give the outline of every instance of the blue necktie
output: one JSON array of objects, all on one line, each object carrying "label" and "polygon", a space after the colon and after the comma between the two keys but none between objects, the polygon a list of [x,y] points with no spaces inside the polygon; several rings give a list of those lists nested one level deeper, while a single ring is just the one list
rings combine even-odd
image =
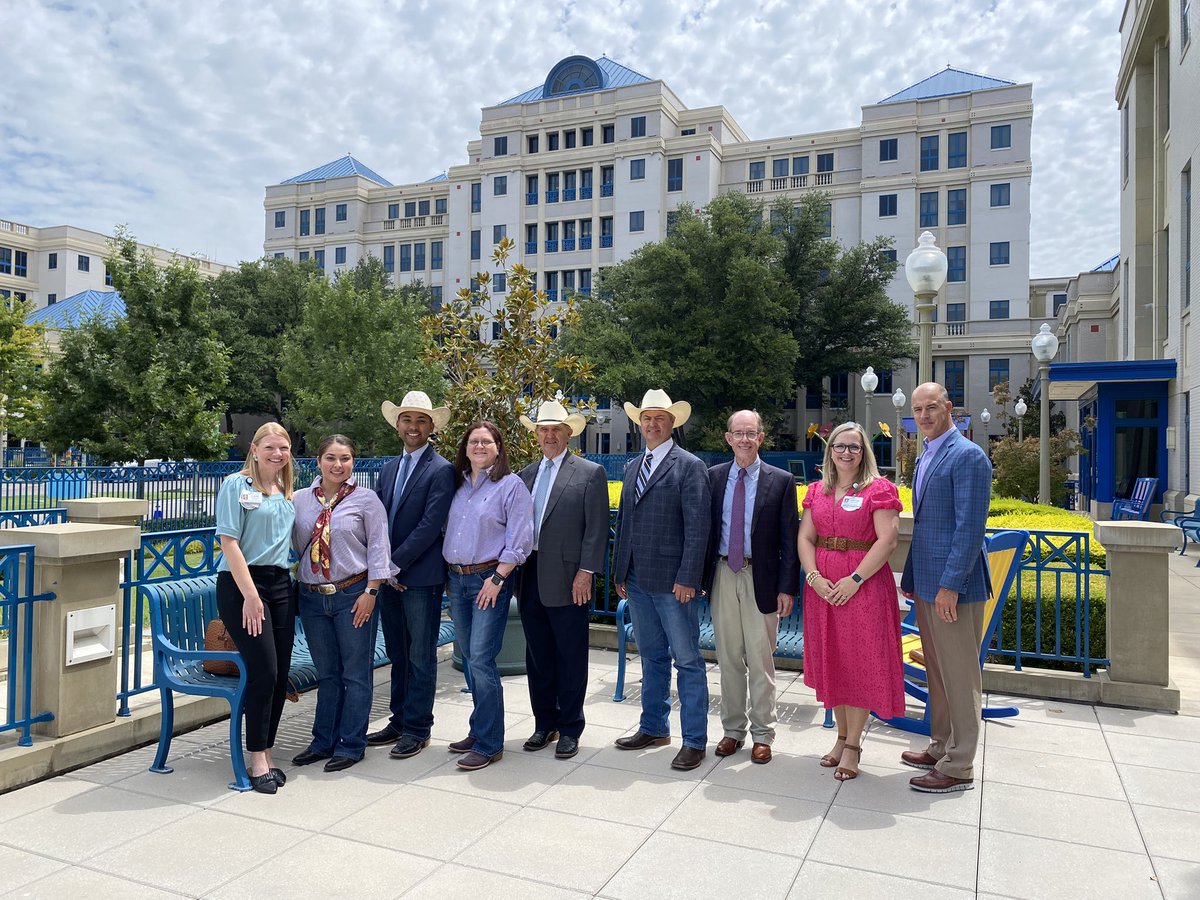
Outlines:
[{"label": "blue necktie", "polygon": [[393,496],[389,516],[389,532],[393,526],[395,517],[398,511],[402,495],[412,464],[412,456],[409,452],[405,451],[402,458],[393,492]]},{"label": "blue necktie", "polygon": [[644,463],[639,472],[636,484],[635,493],[635,502],[640,499],[644,492],[651,474],[651,469],[653,457],[651,452],[647,451],[644,456]]},{"label": "blue necktie", "polygon": [[546,501],[548,495],[550,483],[552,479],[553,465],[552,460],[544,459],[534,498],[535,530],[534,547],[536,551],[539,542],[541,525]]}]

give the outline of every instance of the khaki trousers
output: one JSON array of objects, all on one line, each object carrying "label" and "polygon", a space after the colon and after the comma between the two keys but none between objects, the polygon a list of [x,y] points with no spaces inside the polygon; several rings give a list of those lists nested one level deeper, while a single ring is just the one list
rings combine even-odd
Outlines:
[{"label": "khaki trousers", "polygon": [[958,603],[956,622],[946,622],[938,617],[933,604],[917,598],[915,602],[928,680],[931,733],[928,752],[939,759],[935,769],[951,778],[973,779],[973,763],[977,750],[981,728],[982,677],[979,660],[981,636],[984,621],[985,603]]},{"label": "khaki trousers", "polygon": [[776,709],[774,653],[777,639],[778,613],[763,614],[755,602],[752,572],[749,565],[735,574],[724,559],[717,563],[711,604],[716,640],[716,652],[720,675],[721,702],[720,709],[724,736],[740,741],[745,739],[748,731],[756,743],[772,744],[775,736]]}]

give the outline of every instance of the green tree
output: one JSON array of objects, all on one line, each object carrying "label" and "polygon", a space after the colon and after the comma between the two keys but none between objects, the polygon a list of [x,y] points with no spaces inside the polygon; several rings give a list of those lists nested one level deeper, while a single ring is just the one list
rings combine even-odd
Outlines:
[{"label": "green tree", "polygon": [[300,322],[303,306],[303,292],[307,282],[317,276],[315,264],[310,261],[299,263],[285,259],[264,258],[253,262],[243,262],[236,271],[226,272],[208,282],[214,327],[230,354],[229,381],[223,395],[226,431],[233,432],[232,415],[236,413],[267,414],[281,421],[286,398],[278,377],[279,354],[274,351],[286,330]]},{"label": "green tree", "polygon": [[382,417],[379,404],[386,399],[397,401],[407,390],[420,389],[437,398],[442,392],[443,384],[438,371],[421,360],[422,341],[420,319],[424,311],[425,291],[418,286],[392,287],[379,261],[367,256],[353,269],[336,277],[332,283],[323,278],[310,278],[303,287],[303,307],[299,322],[285,333],[280,353],[278,375],[280,384],[291,400],[284,417],[312,448],[329,432],[343,432],[358,442],[360,455],[369,456],[397,452],[401,446],[394,430]]},{"label": "green tree", "polygon": [[41,365],[47,355],[43,326],[26,324],[26,320],[33,307],[32,301],[9,299],[0,301],[0,433],[6,433],[17,438],[33,438],[38,436],[45,407],[45,396]]},{"label": "green tree", "polygon": [[[1040,436],[1041,426],[1041,392],[1034,398],[1036,380],[1031,377],[1026,380],[1017,395],[1013,396],[1008,382],[1000,382],[992,390],[993,399],[999,408],[1005,435],[1015,441],[1020,434],[1027,438]],[[1053,435],[1066,430],[1066,415],[1051,402],[1050,411],[1050,428]],[[1025,416],[1020,418],[1007,412],[1010,403],[1014,405],[1018,398],[1024,398],[1027,408]]]},{"label": "green tree", "polygon": [[55,359],[48,374],[49,405],[42,437],[53,449],[60,452],[73,445],[109,461],[144,461],[148,458],[219,458],[229,441],[219,430],[221,398],[227,383],[228,354],[213,330],[207,290],[194,263],[176,257],[160,268],[148,253],[138,255],[136,241],[120,227],[110,245],[106,266],[126,306],[126,317],[113,323],[94,319],[62,333],[59,358]]},{"label": "green tree", "polygon": [[[997,495],[1036,502],[1040,478],[1040,438],[1027,436],[1020,443],[1013,437],[1007,436],[994,445],[992,452],[994,471],[994,487]],[[1067,460],[1080,451],[1079,433],[1065,428],[1052,432],[1049,445],[1051,502],[1060,506],[1066,498]]]},{"label": "green tree", "polygon": [[[535,460],[540,453],[534,435],[520,424],[519,415],[530,413],[533,402],[551,398],[566,384],[587,382],[591,368],[582,358],[566,351],[558,336],[560,329],[569,329],[579,321],[574,297],[552,303],[544,292],[534,290],[532,273],[524,266],[506,264],[515,242],[505,237],[496,248],[492,258],[498,274],[504,274],[507,292],[502,304],[495,307],[490,299],[492,272],[478,272],[471,287],[463,289],[437,312],[424,317],[425,359],[442,370],[450,386],[447,403],[451,411],[451,422],[439,432],[444,450],[452,455],[469,424],[482,418],[494,422],[505,437],[513,469]],[[497,335],[489,342],[482,338],[494,329]]]},{"label": "green tree", "polygon": [[738,193],[729,193],[712,200],[699,215],[682,205],[664,242],[643,245],[628,260],[607,270],[600,281],[601,297],[583,302],[580,327],[571,331],[567,346],[594,364],[594,375],[583,387],[599,394],[637,401],[648,387],[662,387],[691,403],[697,427],[690,432],[694,445],[723,448],[724,419],[733,408],[755,407],[768,419],[779,412],[793,391],[792,371],[797,357],[797,343],[790,328],[797,300],[777,263],[781,242],[763,222],[761,205]]}]

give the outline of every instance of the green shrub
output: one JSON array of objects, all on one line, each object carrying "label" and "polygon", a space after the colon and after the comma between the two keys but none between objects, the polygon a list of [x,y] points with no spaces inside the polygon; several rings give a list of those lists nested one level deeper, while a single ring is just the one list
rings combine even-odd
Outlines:
[{"label": "green shrub", "polygon": [[[1053,653],[1055,648],[1055,603],[1051,585],[1043,585],[1040,634],[1036,621],[1038,605],[1031,588],[1022,591],[1022,602],[1020,607],[1022,651],[1029,653],[1036,652]],[[1088,654],[1094,658],[1103,658],[1107,655],[1106,634],[1106,602],[1102,591],[1098,593],[1093,585],[1088,605],[1089,629]],[[1076,654],[1081,648],[1077,642],[1076,612],[1077,598],[1068,589],[1065,577],[1061,605],[1061,649],[1063,654]],[[1002,613],[1000,647],[1014,648],[1017,638],[1017,605],[1015,596],[1010,598]],[[1081,672],[1083,667],[1079,663],[1023,658],[1023,665],[1054,670]],[[1010,666],[1014,662],[1011,657],[994,655],[993,661]],[[1094,581],[1102,582],[1104,578],[1095,578]]]}]

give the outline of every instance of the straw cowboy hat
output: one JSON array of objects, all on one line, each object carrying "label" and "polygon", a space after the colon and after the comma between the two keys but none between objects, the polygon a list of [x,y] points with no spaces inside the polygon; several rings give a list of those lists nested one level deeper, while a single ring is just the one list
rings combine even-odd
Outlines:
[{"label": "straw cowboy hat", "polygon": [[691,404],[685,401],[679,401],[672,403],[671,399],[666,392],[660,389],[650,389],[643,395],[641,407],[636,407],[631,403],[626,401],[623,406],[627,416],[634,421],[640,421],[641,414],[646,410],[663,410],[669,413],[674,419],[674,427],[679,428],[689,419],[691,412]]},{"label": "straw cowboy hat", "polygon": [[381,404],[381,410],[384,418],[394,429],[399,415],[406,412],[421,413],[429,416],[433,420],[435,430],[444,428],[450,420],[450,409],[445,406],[433,407],[432,403],[427,394],[421,391],[409,391],[398,406],[386,400]]},{"label": "straw cowboy hat", "polygon": [[586,419],[578,413],[568,414],[564,406],[556,400],[547,400],[538,405],[535,422],[522,413],[518,418],[523,426],[532,431],[536,431],[538,426],[557,425],[565,425],[570,428],[572,437],[578,436],[584,429],[586,425]]}]

